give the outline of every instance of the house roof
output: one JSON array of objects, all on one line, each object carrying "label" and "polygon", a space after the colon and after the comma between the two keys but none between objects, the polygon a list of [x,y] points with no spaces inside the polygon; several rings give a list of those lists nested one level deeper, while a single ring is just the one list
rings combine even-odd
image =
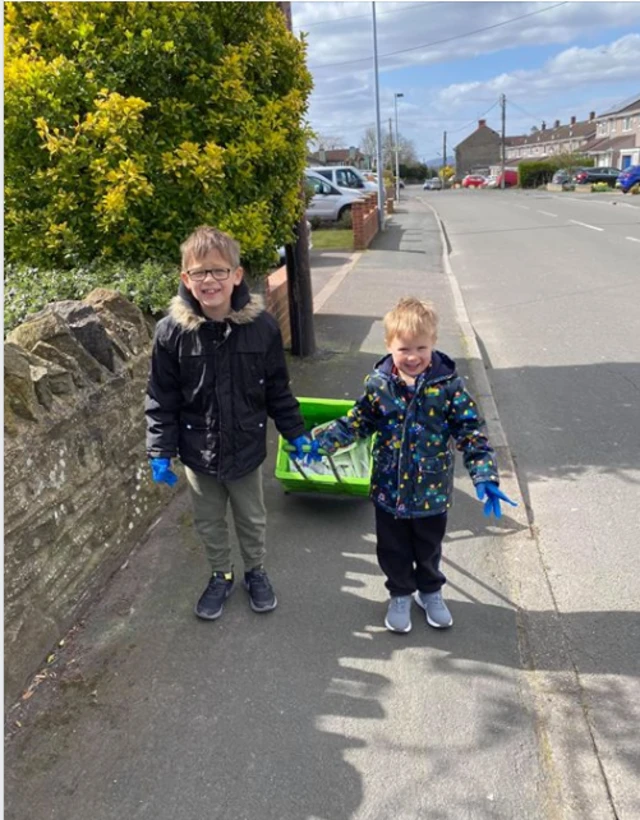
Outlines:
[{"label": "house roof", "polygon": [[573,138],[588,138],[594,135],[596,130],[596,124],[595,119],[562,125],[556,128],[546,128],[525,136],[507,138],[507,145],[512,146],[531,146],[560,141]]},{"label": "house roof", "polygon": [[494,135],[498,139],[500,139],[500,135],[494,130],[485,124],[479,124],[477,128],[469,135],[463,140],[455,146],[455,150],[459,149],[462,146],[481,132],[487,131]]},{"label": "house roof", "polygon": [[605,138],[594,142],[588,147],[587,154],[600,153],[611,150],[622,150],[635,147],[635,136],[632,134],[628,135],[611,138]]},{"label": "house roof", "polygon": [[632,97],[628,98],[602,114],[597,118],[600,120],[611,116],[615,114],[626,113],[624,112],[640,109],[640,96],[636,94]]},{"label": "house roof", "polygon": [[[332,149],[324,150],[324,162],[331,163],[339,162],[349,165],[349,160],[358,159],[362,159],[365,157],[358,148],[354,150],[347,148],[340,149]],[[311,154],[310,156],[316,161],[320,161],[320,151]]]}]

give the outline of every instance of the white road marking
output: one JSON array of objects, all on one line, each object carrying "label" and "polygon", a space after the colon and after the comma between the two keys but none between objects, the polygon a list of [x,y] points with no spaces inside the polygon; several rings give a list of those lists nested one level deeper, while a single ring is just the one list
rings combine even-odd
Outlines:
[{"label": "white road marking", "polygon": [[569,222],[594,230],[599,231],[604,231],[604,228],[599,227],[595,226],[575,220],[570,219]]},{"label": "white road marking", "polygon": [[557,217],[557,214],[552,213],[544,210],[538,210],[538,213],[552,217]]},{"label": "white road marking", "polygon": [[529,208],[531,207],[519,204],[516,204],[516,207],[527,210],[531,209]]},{"label": "white road marking", "polygon": [[627,236],[626,239],[633,242],[637,242],[640,243],[640,239],[639,238]]}]

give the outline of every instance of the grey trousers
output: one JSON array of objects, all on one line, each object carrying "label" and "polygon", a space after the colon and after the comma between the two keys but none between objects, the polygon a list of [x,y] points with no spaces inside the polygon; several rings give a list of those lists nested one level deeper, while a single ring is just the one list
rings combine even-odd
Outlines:
[{"label": "grey trousers", "polygon": [[196,472],[185,466],[185,471],[190,490],[194,513],[194,526],[202,541],[213,572],[228,572],[231,568],[231,551],[229,541],[229,530],[226,516],[229,500],[231,505],[235,527],[244,564],[245,572],[263,565],[265,553],[266,529],[266,511],[263,492],[261,467],[237,481],[220,481],[212,476]]}]

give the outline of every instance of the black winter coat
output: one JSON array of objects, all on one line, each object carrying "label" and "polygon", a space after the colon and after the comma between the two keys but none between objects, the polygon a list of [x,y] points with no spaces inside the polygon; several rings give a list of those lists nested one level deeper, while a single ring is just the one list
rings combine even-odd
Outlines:
[{"label": "black winter coat", "polygon": [[197,301],[183,284],[170,306],[169,314],[158,322],[155,333],[145,406],[148,456],[172,458],[178,455],[183,463],[197,472],[214,475],[223,481],[239,479],[257,468],[266,457],[267,416],[272,417],[279,432],[289,440],[305,434],[305,427],[298,403],[291,392],[280,330],[274,318],[264,310],[261,298],[250,294],[245,282],[234,288],[231,311],[224,322],[213,322],[204,316]]}]

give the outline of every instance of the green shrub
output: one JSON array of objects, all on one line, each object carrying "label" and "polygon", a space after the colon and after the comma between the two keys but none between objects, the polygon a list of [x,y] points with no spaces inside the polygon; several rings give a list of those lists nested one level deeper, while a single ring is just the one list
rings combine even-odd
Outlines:
[{"label": "green shrub", "polygon": [[148,261],[136,266],[124,263],[103,263],[66,269],[38,269],[8,264],[5,268],[4,334],[24,321],[27,315],[41,310],[50,302],[68,299],[82,299],[94,288],[103,287],[118,291],[144,311],[153,314],[159,314],[166,309],[171,298],[177,293],[179,265],[168,266],[155,262]]},{"label": "green shrub", "polygon": [[636,183],[630,190],[629,192],[633,195],[639,195],[640,193],[640,183]]},{"label": "green shrub", "polygon": [[353,225],[353,217],[351,209],[344,210],[341,217],[335,224],[336,229],[352,229]]},{"label": "green shrub", "polygon": [[199,224],[210,223],[234,235],[242,245],[244,266],[255,272],[266,271],[273,260],[273,249],[291,239],[292,228],[304,209],[299,187],[305,165],[308,130],[303,123],[312,82],[305,64],[305,44],[289,31],[275,3],[209,2],[125,3],[22,2],[5,4],[5,257],[12,263],[44,269],[78,269],[95,261],[139,264],[148,259],[177,262],[179,243]]},{"label": "green shrub", "polygon": [[605,182],[598,182],[600,183],[595,183],[591,185],[591,192],[597,193],[598,192],[611,192],[611,187]]}]

